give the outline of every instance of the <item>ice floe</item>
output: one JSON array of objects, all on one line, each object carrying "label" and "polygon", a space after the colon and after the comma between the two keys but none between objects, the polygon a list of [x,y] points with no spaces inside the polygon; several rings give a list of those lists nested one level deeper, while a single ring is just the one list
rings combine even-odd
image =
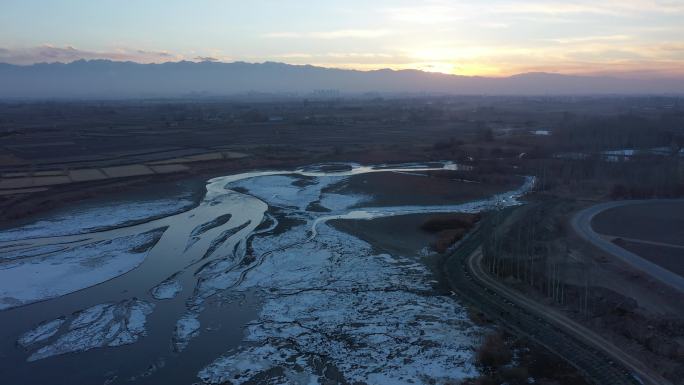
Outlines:
[{"label": "ice floe", "polygon": [[165,280],[150,290],[151,295],[158,300],[172,299],[176,297],[182,290],[182,285],[177,277],[178,273],[170,277]]},{"label": "ice floe", "polygon": [[191,339],[199,335],[201,325],[199,319],[199,314],[192,312],[188,312],[177,321],[172,340],[175,352],[179,352],[185,349]]},{"label": "ice floe", "polygon": [[20,346],[27,348],[32,345],[46,341],[57,333],[65,321],[64,316],[56,319],[39,324],[37,327],[21,335],[17,341]]},{"label": "ice floe", "polygon": [[[110,346],[119,346],[133,343],[146,334],[145,325],[147,316],[152,312],[154,305],[138,299],[131,299],[115,303],[109,303],[99,304],[76,313],[68,326],[68,331],[60,336],[50,344],[44,346],[33,352],[29,357],[28,361],[34,361],[61,354],[86,351],[95,348]],[[41,326],[31,331],[36,335]],[[51,324],[57,322],[59,319],[46,323]]]}]

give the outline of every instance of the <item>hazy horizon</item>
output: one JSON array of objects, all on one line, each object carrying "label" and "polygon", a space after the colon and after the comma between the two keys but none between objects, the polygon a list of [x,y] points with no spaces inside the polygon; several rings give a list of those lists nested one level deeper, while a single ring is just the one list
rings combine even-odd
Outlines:
[{"label": "hazy horizon", "polygon": [[589,75],[606,75],[615,77],[649,79],[684,77],[684,47],[682,43],[684,4],[669,0],[587,1],[496,0],[483,5],[471,0],[463,1],[434,0],[419,2],[381,0],[370,3],[354,0],[343,3],[299,1],[293,2],[262,1],[255,4],[202,0],[190,3],[177,0],[149,0],[132,4],[109,0],[94,2],[75,0],[65,2],[7,0],[0,4],[0,62],[23,65],[44,62],[69,62],[81,59],[103,59],[152,63],[180,61],[263,62],[270,61],[298,65],[308,64],[329,68],[364,70],[384,69],[411,69],[459,75],[501,77],[530,72]]},{"label": "hazy horizon", "polygon": [[318,90],[328,90],[325,97],[357,94],[376,93],[388,95],[407,94],[484,95],[585,95],[684,94],[684,79],[629,79],[604,76],[583,76],[546,73],[528,73],[505,77],[466,76],[426,72],[419,70],[377,70],[367,71],[330,68],[269,62],[256,64],[244,62],[168,62],[160,64],[143,64],[127,61],[94,60],[88,61],[83,60],[65,64],[55,63],[24,66],[7,64],[0,65],[0,98],[111,98],[184,97],[189,95],[226,96],[253,93],[306,95]]},{"label": "hazy horizon", "polygon": [[[541,70],[512,73],[503,75],[479,75],[475,74],[471,75],[464,75],[430,71],[422,69],[407,68],[397,69],[389,67],[376,68],[372,69],[359,69],[320,65],[306,63],[296,64],[280,61],[267,60],[261,61],[236,60],[232,61],[208,60],[204,58],[194,60],[182,59],[171,61],[144,62],[133,60],[120,60],[104,58],[94,58],[90,59],[82,58],[62,61],[59,60],[20,64],[0,61],[0,65],[8,65],[20,67],[28,67],[44,65],[67,65],[79,62],[97,62],[128,63],[142,65],[150,64],[155,65],[189,63],[197,64],[202,63],[235,64],[263,65],[274,64],[298,67],[311,67],[329,70],[356,71],[355,72],[367,73],[387,71],[395,72],[414,71],[422,73],[471,78],[478,78],[501,79],[510,78],[527,75],[557,75],[565,77],[600,78],[609,78],[625,80],[652,80],[655,78],[647,77],[641,77],[638,73],[628,74],[594,73],[581,74],[546,71]],[[684,79],[684,75],[674,74],[669,76],[665,76],[655,79]]]}]

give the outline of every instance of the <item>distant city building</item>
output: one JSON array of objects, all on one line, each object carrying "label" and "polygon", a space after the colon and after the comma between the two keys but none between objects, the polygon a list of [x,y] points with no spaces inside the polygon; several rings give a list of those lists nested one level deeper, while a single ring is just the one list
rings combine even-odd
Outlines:
[{"label": "distant city building", "polygon": [[340,91],[336,89],[320,89],[318,90],[314,90],[313,92],[313,96],[317,98],[338,98],[340,95]]}]

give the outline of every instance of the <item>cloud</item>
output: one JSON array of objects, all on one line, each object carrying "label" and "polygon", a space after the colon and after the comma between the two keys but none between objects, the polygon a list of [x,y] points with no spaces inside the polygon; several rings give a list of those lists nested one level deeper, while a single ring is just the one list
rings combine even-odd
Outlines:
[{"label": "cloud", "polygon": [[586,36],[563,38],[546,39],[542,40],[544,41],[563,44],[583,44],[597,42],[611,42],[628,41],[634,39],[630,36],[626,35],[604,35],[602,36]]},{"label": "cloud", "polygon": [[432,2],[427,4],[412,6],[389,8],[384,10],[385,15],[391,20],[402,23],[423,24],[444,24],[466,19],[476,15],[478,6],[464,4],[451,4],[444,2]]},{"label": "cloud", "polygon": [[684,15],[684,2],[680,0],[545,0],[501,0],[494,2],[458,1],[440,0],[428,0],[419,4],[387,8],[380,10],[388,20],[405,24],[427,25],[463,23],[471,23],[477,20],[481,21],[477,25],[484,28],[504,28],[514,20],[528,20],[536,22],[560,22],[583,21],[585,16],[637,18],[647,15]]},{"label": "cloud", "polygon": [[656,0],[604,0],[600,1],[588,0],[569,0],[567,1],[539,1],[511,2],[500,4],[494,8],[498,13],[521,14],[562,15],[573,15],[590,14],[610,16],[619,16],[638,15],[646,13],[669,14],[684,13],[684,4],[680,1]]},{"label": "cloud", "polygon": [[480,23],[479,26],[483,28],[494,29],[506,29],[510,27],[510,24],[506,23],[496,22],[483,22],[485,23]]},{"label": "cloud", "polygon": [[204,61],[213,62],[219,61],[219,59],[214,57],[206,56],[196,56],[194,59],[197,61],[206,62]]},{"label": "cloud", "polygon": [[322,31],[316,32],[274,32],[261,35],[266,38],[281,39],[299,39],[303,38],[310,39],[371,39],[383,37],[390,35],[392,31],[381,29],[345,29],[343,30]]},{"label": "cloud", "polygon": [[166,51],[152,51],[137,49],[131,49],[121,48],[108,51],[94,51],[82,50],[72,46],[67,45],[62,47],[46,44],[36,47],[14,48],[0,48],[0,62],[24,65],[43,62],[58,62],[67,63],[83,59],[87,60],[104,59],[119,61],[133,61],[143,63],[155,63],[182,60],[182,56],[173,54]]}]

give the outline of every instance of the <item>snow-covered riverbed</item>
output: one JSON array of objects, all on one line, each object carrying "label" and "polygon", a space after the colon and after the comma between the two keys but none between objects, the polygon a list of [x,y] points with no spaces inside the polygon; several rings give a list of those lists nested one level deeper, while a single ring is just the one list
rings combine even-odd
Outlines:
[{"label": "snow-covered riverbed", "polygon": [[[453,163],[434,165],[405,165],[393,167],[364,167],[356,165],[327,173],[321,166],[291,171],[244,173],[209,180],[205,199],[193,210],[132,226],[96,232],[72,229],[70,235],[36,237],[35,226],[7,232],[0,243],[0,306],[10,308],[84,289],[136,268],[154,263],[155,279],[131,292],[131,297],[116,303],[95,303],[81,311],[46,320],[18,338],[30,361],[67,353],[131,344],[144,340],[146,320],[155,310],[155,303],[183,303],[186,309],[170,320],[169,347],[180,355],[203,333],[213,332],[201,319],[210,301],[227,301],[247,293],[257,293],[262,302],[256,318],[245,327],[242,344],[224,347],[226,353],[206,362],[196,375],[206,384],[244,383],[254,378],[269,378],[276,383],[308,384],[323,383],[326,378],[373,384],[435,383],[461,379],[478,374],[473,364],[473,349],[483,332],[469,321],[457,299],[435,294],[431,273],[413,256],[375,254],[370,244],[326,224],[331,219],[365,219],[419,213],[464,211],[475,212],[496,206],[517,204],[516,198],[532,188],[533,178],[528,178],[520,189],[475,202],[446,206],[413,206],[361,208],[372,197],[343,195],[325,191],[327,187],[362,173],[449,170],[457,168]],[[59,280],[45,273],[58,266]],[[38,279],[22,282],[27,275]],[[3,274],[15,280],[3,281]],[[55,284],[67,280],[70,285]]]}]

